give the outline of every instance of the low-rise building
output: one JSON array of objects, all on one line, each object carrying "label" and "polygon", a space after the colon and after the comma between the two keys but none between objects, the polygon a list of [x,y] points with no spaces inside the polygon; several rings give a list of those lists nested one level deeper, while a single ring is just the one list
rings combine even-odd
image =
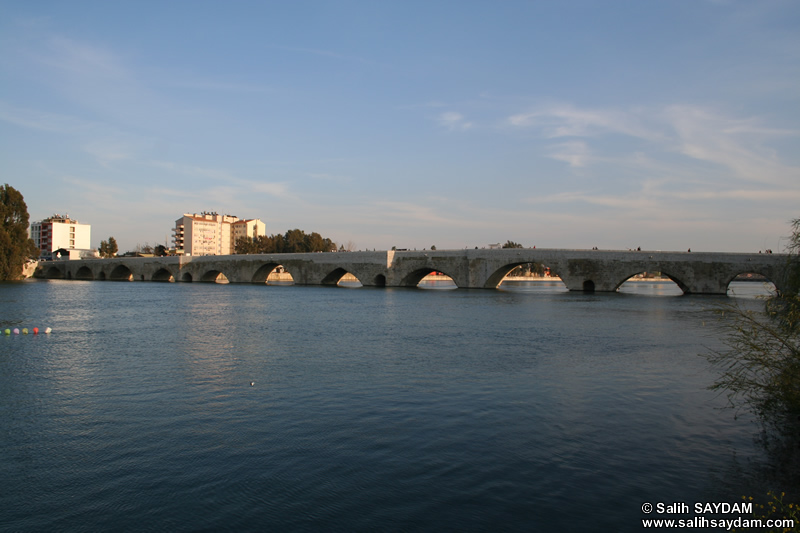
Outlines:
[{"label": "low-rise building", "polygon": [[91,225],[81,223],[69,217],[69,215],[63,216],[56,214],[43,220],[31,223],[30,228],[30,235],[39,251],[41,259],[50,259],[61,258],[65,255],[72,259],[77,259],[96,256],[95,251],[91,249]]},{"label": "low-rise building", "polygon": [[266,228],[264,223],[259,219],[248,219],[246,220],[240,220],[232,224],[232,241],[233,247],[235,250],[235,245],[239,238],[249,238],[255,240],[257,237],[266,235]]}]

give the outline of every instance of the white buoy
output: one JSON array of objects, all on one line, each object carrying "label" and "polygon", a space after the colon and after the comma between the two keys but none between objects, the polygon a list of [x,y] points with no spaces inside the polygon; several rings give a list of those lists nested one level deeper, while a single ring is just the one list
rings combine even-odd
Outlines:
[{"label": "white buoy", "polygon": [[48,326],[45,330],[45,333],[48,334],[52,332],[52,329],[49,327]]}]

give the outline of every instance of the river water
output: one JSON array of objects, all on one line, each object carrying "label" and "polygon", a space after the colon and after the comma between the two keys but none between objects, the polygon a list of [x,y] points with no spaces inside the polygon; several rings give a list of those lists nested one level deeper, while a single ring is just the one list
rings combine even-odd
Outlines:
[{"label": "river water", "polygon": [[[683,296],[672,283],[628,283],[618,294],[571,294],[555,283],[509,283],[504,290],[441,290],[63,281],[0,284],[0,329],[52,327],[52,334],[0,336],[0,531],[639,531],[643,502],[738,501],[751,487],[747,470],[760,459],[752,422],[721,409],[725,401],[707,389],[715,377],[701,353],[720,346],[712,308],[731,297]],[[758,284],[732,284],[742,305],[757,305]]]}]

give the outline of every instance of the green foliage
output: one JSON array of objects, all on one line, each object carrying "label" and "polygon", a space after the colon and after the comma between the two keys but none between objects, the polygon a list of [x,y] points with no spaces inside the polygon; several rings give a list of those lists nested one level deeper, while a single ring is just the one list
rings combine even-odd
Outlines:
[{"label": "green foliage", "polygon": [[336,244],[328,238],[324,238],[319,234],[315,232],[308,234],[298,229],[292,229],[281,235],[260,236],[254,239],[247,237],[238,238],[235,245],[235,253],[240,254],[287,253],[328,252],[336,248]]},{"label": "green foliage", "polygon": [[[709,361],[720,370],[720,376],[710,388],[726,393],[730,408],[750,410],[768,427],[774,428],[794,439],[800,440],[800,284],[784,284],[784,290],[767,299],[764,311],[744,310],[738,303],[722,307],[718,311],[721,316],[726,349],[705,354]],[[784,274],[788,280],[800,278],[798,256],[800,249],[800,219],[792,221],[793,234],[788,248],[789,258]]]},{"label": "green foliage", "polygon": [[6,184],[0,188],[0,280],[16,280],[21,278],[24,265],[27,259],[38,257],[38,251],[32,239],[27,236],[29,217],[26,205],[22,194],[11,186]]},{"label": "green foliage", "polygon": [[720,376],[712,386],[713,390],[724,391],[731,408],[751,410],[764,422],[786,428],[786,422],[790,422],[800,416],[800,338],[797,333],[797,326],[800,321],[799,308],[796,296],[793,306],[786,308],[779,319],[768,313],[743,309],[737,303],[727,306],[719,311],[724,321],[726,350],[713,351],[706,356],[712,364],[720,370]]},{"label": "green foliage", "polygon": [[787,252],[789,256],[787,263],[784,284],[784,291],[789,295],[796,295],[800,294],[800,218],[791,221],[792,232],[787,247]]},{"label": "green foliage", "polygon": [[524,247],[520,244],[510,240],[509,240],[504,244],[503,243],[502,248],[522,248]]},{"label": "green foliage", "polygon": [[99,248],[99,252],[102,258],[111,258],[116,256],[118,251],[118,246],[114,237],[109,237],[108,241],[102,241]]}]

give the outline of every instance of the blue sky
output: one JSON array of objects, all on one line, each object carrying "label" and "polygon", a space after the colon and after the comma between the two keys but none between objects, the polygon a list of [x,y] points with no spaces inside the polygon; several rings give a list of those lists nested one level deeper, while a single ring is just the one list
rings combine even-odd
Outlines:
[{"label": "blue sky", "polygon": [[23,192],[32,221],[60,212],[92,225],[92,245],[114,235],[123,251],[168,240],[175,220],[187,212],[213,211],[264,220],[269,234],[299,228],[362,249],[480,247],[509,240],[536,247],[735,251],[782,250],[791,220],[800,214],[800,2],[767,0],[583,1],[190,1],[0,1],[0,180]]}]

